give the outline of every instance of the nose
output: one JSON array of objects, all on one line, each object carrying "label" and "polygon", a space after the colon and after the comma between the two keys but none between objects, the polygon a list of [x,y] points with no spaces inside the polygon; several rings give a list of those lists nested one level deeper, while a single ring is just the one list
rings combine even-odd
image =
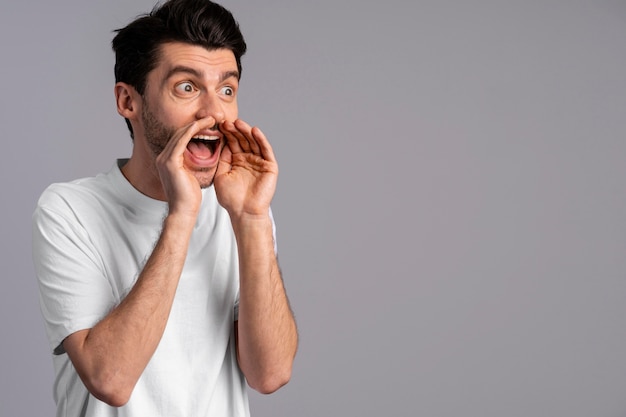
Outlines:
[{"label": "nose", "polygon": [[199,107],[196,114],[196,118],[200,119],[208,117],[215,119],[216,124],[220,122],[225,119],[225,113],[222,101],[221,101],[219,96],[216,93],[206,92],[202,94],[199,100]]}]

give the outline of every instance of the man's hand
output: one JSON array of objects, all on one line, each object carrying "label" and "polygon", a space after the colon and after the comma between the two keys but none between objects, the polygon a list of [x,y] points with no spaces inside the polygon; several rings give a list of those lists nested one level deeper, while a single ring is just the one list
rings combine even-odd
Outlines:
[{"label": "man's hand", "polygon": [[218,201],[229,213],[232,219],[239,219],[245,215],[257,216],[261,215],[266,216],[275,191],[278,173],[278,166],[272,149],[267,139],[258,127],[251,127],[241,119],[234,122],[225,121],[220,124],[220,129],[225,135],[227,142],[222,152],[214,183]]},{"label": "man's hand", "polygon": [[201,204],[202,196],[198,181],[185,166],[184,153],[192,137],[202,130],[213,126],[217,123],[214,118],[209,117],[196,121],[176,131],[163,150],[156,159],[156,165],[166,198],[169,204],[169,214],[180,213],[189,214],[195,218]]}]

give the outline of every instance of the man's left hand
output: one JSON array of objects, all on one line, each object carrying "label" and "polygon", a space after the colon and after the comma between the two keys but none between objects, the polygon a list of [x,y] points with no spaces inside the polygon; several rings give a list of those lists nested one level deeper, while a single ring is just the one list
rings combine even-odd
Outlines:
[{"label": "man's left hand", "polygon": [[227,210],[233,219],[248,216],[254,216],[267,215],[276,187],[278,172],[278,166],[272,148],[262,131],[257,127],[251,127],[245,122],[239,119],[234,122],[224,121],[220,124],[220,129],[224,134],[227,141],[221,153],[219,165],[215,176],[214,185],[219,203]]}]

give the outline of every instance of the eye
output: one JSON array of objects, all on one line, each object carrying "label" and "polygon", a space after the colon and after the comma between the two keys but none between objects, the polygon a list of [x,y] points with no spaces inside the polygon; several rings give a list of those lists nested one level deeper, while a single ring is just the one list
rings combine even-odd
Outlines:
[{"label": "eye", "polygon": [[233,96],[235,95],[235,91],[232,87],[228,86],[226,86],[221,88],[221,94],[223,94],[227,96]]},{"label": "eye", "polygon": [[192,93],[196,90],[194,85],[190,82],[181,82],[175,86],[176,91],[183,94],[188,94]]}]

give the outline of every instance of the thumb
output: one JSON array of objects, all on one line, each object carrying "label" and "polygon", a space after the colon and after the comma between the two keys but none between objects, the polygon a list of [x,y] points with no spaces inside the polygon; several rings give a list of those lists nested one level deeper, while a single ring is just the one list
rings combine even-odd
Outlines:
[{"label": "thumb", "polygon": [[216,173],[216,177],[226,173],[230,172],[231,168],[232,156],[232,152],[227,144],[225,145],[220,155],[220,159],[218,165]]}]

